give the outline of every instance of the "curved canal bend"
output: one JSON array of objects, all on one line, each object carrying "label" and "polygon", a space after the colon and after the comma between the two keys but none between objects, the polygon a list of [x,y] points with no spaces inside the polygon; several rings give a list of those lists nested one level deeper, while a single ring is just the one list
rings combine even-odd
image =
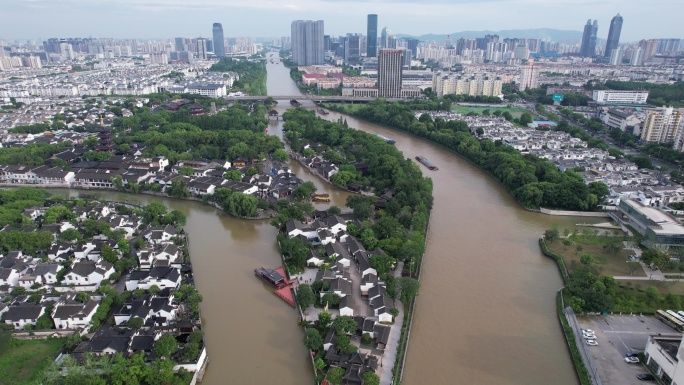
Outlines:
[{"label": "curved canal bend", "polygon": [[[436,145],[406,134],[345,116],[350,126],[396,139],[398,148],[409,158],[423,154],[440,168],[438,172],[422,171],[434,180],[435,209],[432,214],[420,291],[403,380],[405,384],[451,384],[455,383],[494,384],[576,384],[572,366],[555,314],[555,291],[562,285],[556,266],[539,252],[536,238],[554,222],[562,228],[592,220],[538,215],[523,210],[499,184],[466,161]],[[204,298],[201,308],[210,363],[202,384],[310,384],[313,374],[302,342],[303,334],[296,324],[297,313],[273,294],[271,289],[253,277],[253,269],[260,266],[273,267],[281,264],[276,242],[277,231],[266,221],[244,221],[233,218],[209,206],[196,202],[104,191],[96,191],[105,199],[142,204],[158,201],[187,214],[191,256],[197,285]],[[300,95],[284,65],[268,63],[268,90],[271,95]],[[290,166],[300,178],[314,182],[321,191],[330,193],[334,204],[343,206],[347,196],[293,161]],[[269,133],[282,137],[282,121],[269,123]],[[289,101],[280,101],[277,110],[282,114],[289,105]],[[331,112],[326,119],[337,120],[341,115]],[[305,106],[314,107],[311,102],[301,100]],[[54,193],[66,194],[66,190],[58,189]]]}]

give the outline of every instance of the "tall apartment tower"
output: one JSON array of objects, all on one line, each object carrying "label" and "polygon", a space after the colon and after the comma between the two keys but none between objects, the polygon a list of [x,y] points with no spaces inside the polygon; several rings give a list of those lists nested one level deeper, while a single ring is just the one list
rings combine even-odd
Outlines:
[{"label": "tall apartment tower", "polygon": [[683,143],[682,138],[682,128],[684,109],[676,109],[664,106],[663,107],[652,109],[647,111],[641,134],[641,139],[646,142],[655,143],[673,143],[675,149],[681,151]]},{"label": "tall apartment tower", "polygon": [[658,48],[660,44],[660,39],[649,39],[647,40],[639,40],[638,46],[642,51],[643,62],[651,61],[657,52]]},{"label": "tall apartment tower", "polygon": [[175,51],[180,52],[186,51],[185,39],[181,37],[177,37],[176,39],[175,37]]},{"label": "tall apartment tower", "polygon": [[214,23],[212,28],[213,36],[213,50],[217,57],[221,58],[225,56],[224,35],[222,25],[221,23]]},{"label": "tall apartment tower", "polygon": [[531,58],[526,64],[522,66],[521,70],[519,90],[523,91],[529,89],[534,88],[538,88],[538,68],[535,63]]},{"label": "tall apartment tower", "polygon": [[401,97],[402,74],[403,56],[403,49],[380,49],[378,57],[378,97],[383,98],[397,98]]},{"label": "tall apartment tower", "polygon": [[606,46],[604,54],[604,57],[609,58],[612,54],[612,50],[618,48],[623,20],[622,16],[618,13],[615,17],[612,18],[610,25]]},{"label": "tall apartment tower", "polygon": [[297,20],[292,22],[291,29],[291,34],[292,58],[294,63],[298,65],[320,65],[324,63],[324,22],[321,20],[314,21],[310,20]]},{"label": "tall apartment tower", "polygon": [[195,41],[195,49],[196,57],[201,60],[206,60],[207,58],[207,48],[206,39],[204,38],[197,38]]},{"label": "tall apartment tower", "polygon": [[624,51],[620,48],[613,48],[611,51],[609,62],[611,65],[621,65],[623,60],[624,55]]},{"label": "tall apartment tower", "polygon": [[388,44],[388,38],[390,34],[391,36],[391,31],[386,27],[384,27],[381,32],[380,43],[380,48],[390,48]]},{"label": "tall apartment tower", "polygon": [[378,26],[378,18],[377,14],[369,14],[367,17],[367,57],[377,57]]},{"label": "tall apartment tower", "polygon": [[594,57],[596,50],[596,46],[598,26],[597,20],[593,20],[593,25],[590,18],[584,28],[581,47],[580,52],[580,56],[587,57]]}]

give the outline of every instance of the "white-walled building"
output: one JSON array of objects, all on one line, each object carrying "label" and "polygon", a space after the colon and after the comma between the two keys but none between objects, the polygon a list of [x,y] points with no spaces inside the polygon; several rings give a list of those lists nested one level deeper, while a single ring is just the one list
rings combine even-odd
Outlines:
[{"label": "white-walled building", "polygon": [[648,98],[649,92],[647,91],[617,90],[594,90],[592,96],[592,100],[598,103],[603,104],[645,104]]},{"label": "white-walled building", "polygon": [[682,336],[651,336],[648,341],[645,351],[646,359],[646,363],[661,380],[666,384],[684,384],[684,353],[682,350]]}]

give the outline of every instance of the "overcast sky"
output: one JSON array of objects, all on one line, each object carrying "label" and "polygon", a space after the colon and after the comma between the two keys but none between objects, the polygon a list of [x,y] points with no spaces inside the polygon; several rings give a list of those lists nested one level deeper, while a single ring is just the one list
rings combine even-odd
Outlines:
[{"label": "overcast sky", "polygon": [[251,36],[256,37],[289,36],[291,20],[304,19],[325,20],[325,33],[336,36],[348,33],[366,33],[366,14],[375,12],[379,17],[379,29],[386,26],[394,33],[418,35],[431,33],[444,34],[469,30],[489,30],[550,28],[581,31],[588,18],[597,19],[599,24],[599,38],[606,38],[611,18],[618,12],[624,17],[621,41],[625,42],[648,38],[684,38],[684,28],[681,22],[683,6],[681,0],[530,0],[225,0],[0,0],[2,19],[0,26],[0,39],[30,39],[56,37],[101,37],[134,38],[210,37],[212,22],[222,22],[225,36]]}]

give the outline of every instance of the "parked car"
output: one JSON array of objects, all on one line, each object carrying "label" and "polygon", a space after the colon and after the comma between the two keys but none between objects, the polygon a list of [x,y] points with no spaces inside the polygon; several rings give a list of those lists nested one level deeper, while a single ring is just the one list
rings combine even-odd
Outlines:
[{"label": "parked car", "polygon": [[628,353],[624,356],[627,357],[638,357],[639,355],[639,353]]},{"label": "parked car", "polygon": [[624,359],[626,363],[634,364],[638,364],[640,362],[639,358],[635,357],[625,357],[625,359]]},{"label": "parked car", "polygon": [[596,336],[593,334],[583,334],[583,337],[586,339],[596,339]]},{"label": "parked car", "polygon": [[655,377],[653,375],[649,374],[637,374],[636,376],[639,380],[646,381],[655,381]]},{"label": "parked car", "polygon": [[592,346],[598,346],[598,342],[594,339],[586,339],[585,342],[587,345]]},{"label": "parked car", "polygon": [[583,333],[594,334],[594,331],[591,329],[582,329],[582,331]]}]

